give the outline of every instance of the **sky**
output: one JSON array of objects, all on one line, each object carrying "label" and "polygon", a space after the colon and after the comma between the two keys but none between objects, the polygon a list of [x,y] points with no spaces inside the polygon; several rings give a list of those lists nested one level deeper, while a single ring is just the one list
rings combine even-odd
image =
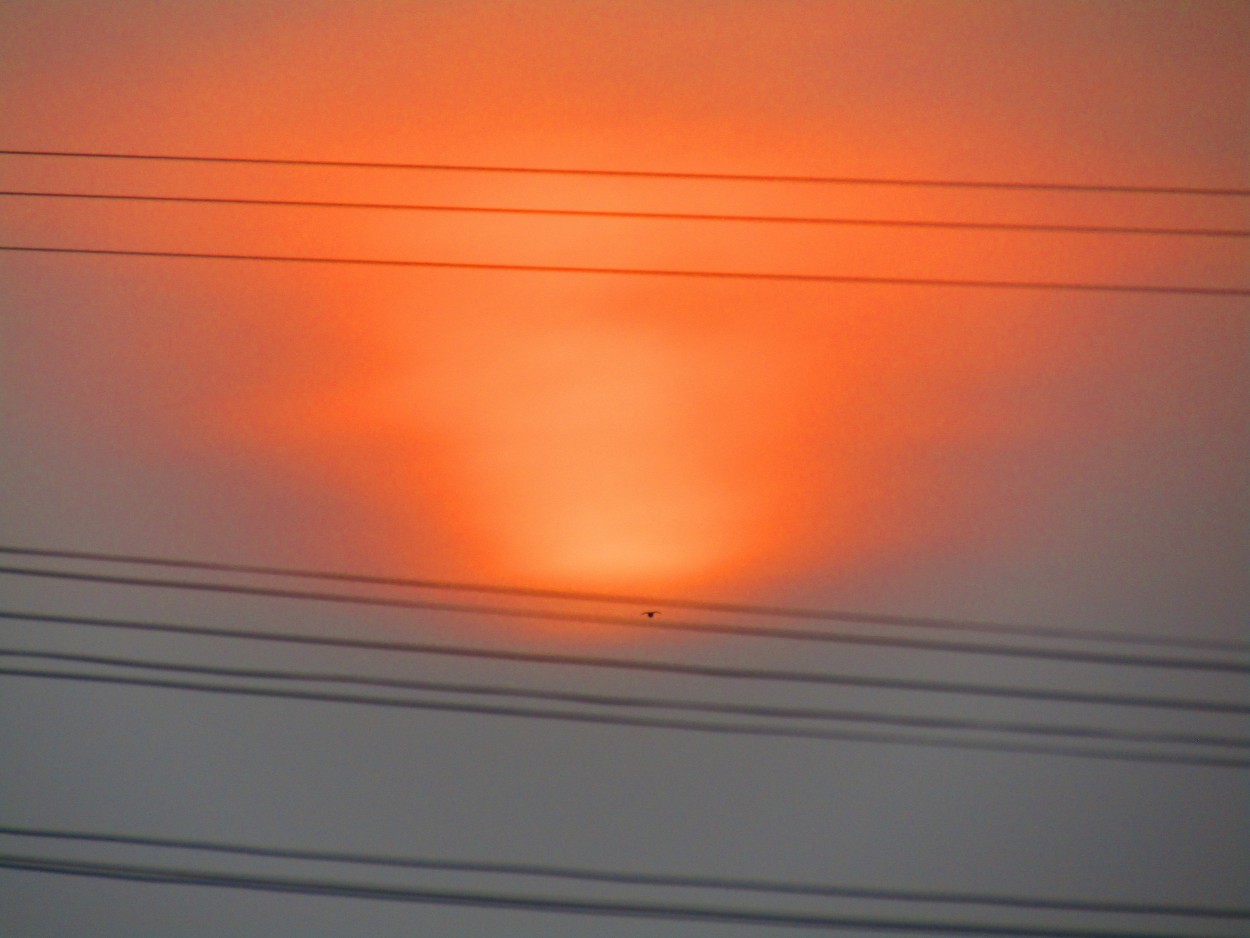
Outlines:
[{"label": "sky", "polygon": [[[0,543],[477,582],[1245,642],[1250,605],[1250,338],[1245,297],[349,266],[0,252]],[[1250,188],[1250,9],[1239,3],[1054,2],[32,3],[0,3],[0,149],[884,179],[983,180],[1231,189]],[[711,736],[0,677],[0,823],[374,852],[1017,894],[1234,905],[1250,892],[1244,771],[895,746]],[[1245,288],[1246,239],[0,197],[0,241],[12,245],[901,278]],[[0,156],[2,190],[706,214],[971,221],[1090,226],[1247,229],[1250,199],[1234,197]],[[647,631],[592,623],[430,613],[0,576],[4,608],[747,667],[777,667],[1246,700],[1246,682],[1231,677]],[[627,935],[764,934],[757,928],[567,917],[87,881],[0,871],[0,930],[29,935],[404,934]],[[727,700],[1244,734],[1244,720],[840,689],[773,686],[225,642],[4,622],[4,647]],[[636,616],[634,607],[528,601],[529,608]],[[917,630],[842,622],[848,635],[914,636]],[[125,861],[165,858],[116,847],[73,854]],[[716,617],[661,608],[661,621]]]}]

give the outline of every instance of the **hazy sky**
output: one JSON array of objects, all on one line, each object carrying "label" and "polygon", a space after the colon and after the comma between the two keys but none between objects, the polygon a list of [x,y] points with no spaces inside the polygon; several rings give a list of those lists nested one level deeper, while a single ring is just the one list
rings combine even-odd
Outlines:
[{"label": "hazy sky", "polygon": [[[1244,641],[1250,603],[1250,338],[1245,298],[792,283],[0,253],[0,542],[573,589],[646,593]],[[1250,7],[1237,2],[181,3],[0,3],[0,148],[446,164],[1240,188],[1250,187]],[[1235,904],[1250,894],[1245,772],[873,745],[736,738],[199,695],[0,677],[0,822],[379,852],[1020,894]],[[854,276],[1245,287],[1247,239],[555,217],[0,197],[2,244],[549,265],[841,274]],[[696,213],[1246,229],[1250,199],[1233,198],[0,157],[0,189]],[[1236,678],[643,632],[0,578],[0,607],[686,661],[1243,699]],[[0,930],[25,935],[415,934],[628,935],[762,934],[758,929],[426,908],[0,873]],[[684,697],[1244,733],[1244,720],[593,672],[152,637],[5,622],[2,646]],[[164,857],[103,848],[73,854],[137,862]],[[173,861],[228,870],[228,861],[177,856]],[[769,900],[711,895],[706,901],[765,906]]]}]

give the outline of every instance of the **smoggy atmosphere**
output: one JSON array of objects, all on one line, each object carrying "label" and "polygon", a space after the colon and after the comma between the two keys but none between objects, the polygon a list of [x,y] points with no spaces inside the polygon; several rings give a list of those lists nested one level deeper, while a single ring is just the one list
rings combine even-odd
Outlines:
[{"label": "smoggy atmosphere", "polygon": [[[1247,654],[1250,649],[1250,6],[1235,2],[207,2],[9,2],[0,19],[0,933],[28,936],[406,935],[655,936],[935,933],[1233,936],[1250,923]],[[698,886],[191,850],[185,842],[703,879]],[[84,838],[81,834],[180,840],[182,847]],[[405,894],[343,896],[327,883]],[[258,566],[349,577],[279,576]]]}]

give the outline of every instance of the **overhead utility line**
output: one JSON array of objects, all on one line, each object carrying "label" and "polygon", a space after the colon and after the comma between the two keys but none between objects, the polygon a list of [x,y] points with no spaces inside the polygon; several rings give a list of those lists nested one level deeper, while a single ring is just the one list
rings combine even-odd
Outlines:
[{"label": "overhead utility line", "polygon": [[920,919],[774,911],[717,906],[570,898],[448,889],[422,888],[232,873],[190,869],[96,862],[0,853],[0,868],[130,882],[237,889],[326,897],[365,899],[421,904],[604,917],[618,917],[812,929],[888,931],[900,933],[982,936],[986,938],[1192,938],[1175,932],[1161,933],[1116,929],[973,923]]},{"label": "overhead utility line", "polygon": [[218,164],[320,167],[333,168],[515,174],[746,182],[827,184],[834,185],[1040,191],[1230,197],[1250,197],[1250,188],[1167,185],[1143,185],[1034,181],[960,180],[929,178],[811,175],[541,167],[529,166],[282,158],[10,149],[0,149],[0,156]]},{"label": "overhead utility line", "polygon": [[175,580],[0,565],[0,574],[144,588],[220,593],[224,594],[405,609],[599,625],[637,630],[674,632],[746,638],[814,642],[932,652],[965,654],[1102,665],[1243,674],[1250,673],[1250,662],[1228,660],[1032,647],[1006,644],[850,634],[807,628],[727,624],[666,619],[568,613],[515,606],[491,606],[468,603],[453,603],[387,596],[290,589],[193,580]]},{"label": "overhead utility line", "polygon": [[685,889],[708,889],[865,900],[1119,914],[1161,915],[1239,920],[1250,920],[1250,908],[1049,898],[972,893],[904,890],[749,878],[645,873],[548,865],[369,854],[240,844],[203,840],[9,826],[0,826],[0,835],[64,842],[110,844],[255,857],[403,869],[560,879],[583,882]]},{"label": "overhead utility line", "polygon": [[1068,234],[1234,238],[1250,237],[1250,229],[993,222],[813,216],[598,210],[377,202],[207,197],[40,191],[0,191],[0,197],[39,198],[177,204],[195,204],[264,207],[375,210],[485,214],[516,216],[708,222],[765,223],[829,226],[1025,232]]},{"label": "overhead utility line", "polygon": [[390,268],[433,269],[698,279],[938,288],[999,289],[1022,291],[1047,291],[1236,297],[1250,296],[1249,287],[1211,287],[1195,285],[1170,285],[894,277],[748,271],[685,270],[661,268],[636,268],[465,262],[372,258],[142,250],[29,245],[0,245],[0,251],[45,254],[148,258],[361,266]]},{"label": "overhead utility line", "polygon": [[399,641],[386,641],[299,633],[148,622],[125,619],[10,611],[0,611],[0,619],[219,639],[271,642],[315,647],[342,648],[516,663],[580,667],[727,680],[741,680],[977,696],[1047,702],[1243,715],[1250,715],[1250,704],[1222,700],[1096,692],[845,674],[833,672],[760,668],[510,650]]},{"label": "overhead utility line", "polygon": [[244,564],[117,553],[0,545],[0,555],[89,561],[164,568],[316,580],[377,586],[465,592],[532,598],[685,609],[695,611],[855,623],[1029,637],[1250,653],[1250,642],[1231,642],[1154,634],[1101,632],[1096,630],[1028,625],[1016,625],[974,620],[872,613],[857,611],[697,600],[688,598],[547,589],[493,584],[401,577],[265,565]]},{"label": "overhead utility line", "polygon": [[235,684],[205,683],[166,678],[147,678],[47,669],[17,669],[0,667],[0,676],[104,684],[222,695],[375,707],[608,726],[817,741],[859,743],[1065,757],[1243,770],[1250,769],[1250,758],[1130,749],[1107,749],[1058,744],[997,742],[963,738],[896,734],[871,731],[826,729],[642,716],[563,710],[549,710],[526,706],[471,703],[409,697],[391,697]]},{"label": "overhead utility line", "polygon": [[418,691],[479,697],[650,711],[663,710],[697,714],[771,720],[798,720],[982,733],[996,733],[1136,744],[1199,746],[1229,749],[1250,749],[1250,738],[1208,734],[1129,730],[1087,725],[1063,725],[955,717],[901,715],[859,710],[743,704],[642,696],[544,690],[494,684],[474,684],[346,674],[339,672],[246,668],[181,663],[101,655],[0,648],[0,658],[28,661],[45,661],[135,670],[140,672],[304,684],[328,684],[358,688]]}]

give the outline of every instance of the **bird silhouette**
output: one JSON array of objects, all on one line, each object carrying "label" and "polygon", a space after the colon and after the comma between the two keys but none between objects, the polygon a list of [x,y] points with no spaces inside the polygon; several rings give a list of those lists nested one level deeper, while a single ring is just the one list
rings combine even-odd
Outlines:
[{"label": "bird silhouette", "polygon": [[645,611],[640,614],[649,618],[653,618],[658,614],[658,611],[653,610],[649,611]]}]

